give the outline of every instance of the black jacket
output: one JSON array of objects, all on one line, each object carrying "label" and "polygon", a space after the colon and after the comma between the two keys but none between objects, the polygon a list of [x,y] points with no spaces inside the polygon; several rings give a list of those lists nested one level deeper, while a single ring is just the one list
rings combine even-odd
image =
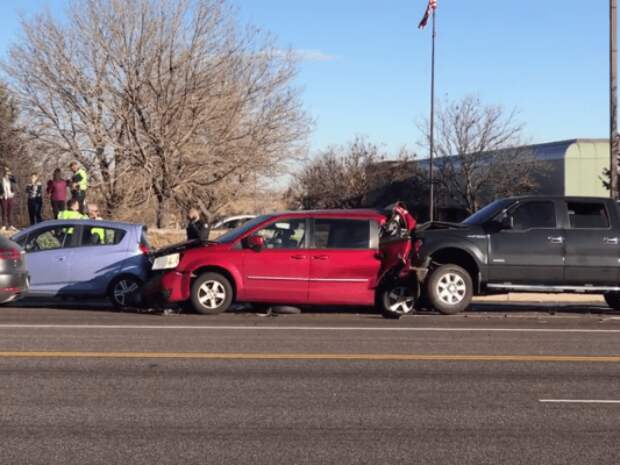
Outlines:
[{"label": "black jacket", "polygon": [[186,229],[187,237],[188,240],[194,240],[198,239],[203,242],[207,242],[209,235],[209,226],[204,223],[200,220],[196,220],[189,223]]}]

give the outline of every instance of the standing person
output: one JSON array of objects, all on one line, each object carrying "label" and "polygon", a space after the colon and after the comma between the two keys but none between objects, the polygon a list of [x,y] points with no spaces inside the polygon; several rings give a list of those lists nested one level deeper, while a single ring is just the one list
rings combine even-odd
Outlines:
[{"label": "standing person", "polygon": [[12,212],[16,188],[16,180],[8,167],[2,167],[0,170],[0,201],[1,219],[0,217],[1,230],[11,229],[15,230],[16,229],[13,225],[12,216]]},{"label": "standing person", "polygon": [[43,189],[42,184],[39,180],[38,174],[32,172],[31,177],[31,182],[26,187],[27,204],[29,213],[30,223],[32,225],[42,222],[42,215],[41,215],[43,203]]},{"label": "standing person", "polygon": [[86,195],[89,185],[88,175],[85,169],[81,167],[77,161],[74,161],[69,165],[73,175],[70,181],[71,183],[71,188],[72,198],[78,200],[80,207],[80,213],[85,214],[85,201]]},{"label": "standing person", "polygon": [[53,213],[53,218],[57,218],[60,212],[66,209],[67,193],[67,187],[68,189],[67,181],[63,177],[60,168],[55,168],[52,179],[48,181],[47,192],[50,197],[50,201]]},{"label": "standing person", "polygon": [[202,221],[200,216],[200,212],[195,208],[191,208],[188,212],[187,217],[189,222],[187,228],[186,227],[187,240],[195,240],[197,239],[207,243],[209,234],[209,226]]}]

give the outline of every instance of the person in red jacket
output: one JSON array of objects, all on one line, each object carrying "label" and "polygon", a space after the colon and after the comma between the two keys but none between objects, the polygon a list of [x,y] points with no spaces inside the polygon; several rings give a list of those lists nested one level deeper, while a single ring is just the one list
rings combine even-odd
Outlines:
[{"label": "person in red jacket", "polygon": [[53,178],[47,182],[47,194],[49,195],[53,214],[53,218],[57,218],[59,213],[66,209],[67,194],[68,186],[67,182],[64,178],[60,169],[56,168],[53,173]]}]

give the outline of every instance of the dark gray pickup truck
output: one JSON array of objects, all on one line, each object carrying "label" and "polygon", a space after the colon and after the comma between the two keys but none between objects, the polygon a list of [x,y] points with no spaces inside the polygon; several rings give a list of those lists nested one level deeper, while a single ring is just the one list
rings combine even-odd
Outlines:
[{"label": "dark gray pickup truck", "polygon": [[573,293],[603,293],[608,304],[615,309],[620,309],[620,210],[613,200],[605,198],[577,197],[517,197],[496,200],[461,223],[427,223],[415,230],[414,248],[417,252],[412,263],[420,283],[421,301],[445,314],[454,314],[462,311],[470,305],[473,296],[508,292]]}]

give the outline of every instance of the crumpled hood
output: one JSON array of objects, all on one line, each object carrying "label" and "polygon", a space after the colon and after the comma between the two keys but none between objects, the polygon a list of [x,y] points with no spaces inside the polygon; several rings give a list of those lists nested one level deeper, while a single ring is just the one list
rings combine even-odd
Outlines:
[{"label": "crumpled hood", "polygon": [[150,256],[155,258],[176,253],[180,253],[192,249],[200,247],[209,247],[213,243],[204,243],[197,239],[174,244],[161,248],[151,252]]}]

